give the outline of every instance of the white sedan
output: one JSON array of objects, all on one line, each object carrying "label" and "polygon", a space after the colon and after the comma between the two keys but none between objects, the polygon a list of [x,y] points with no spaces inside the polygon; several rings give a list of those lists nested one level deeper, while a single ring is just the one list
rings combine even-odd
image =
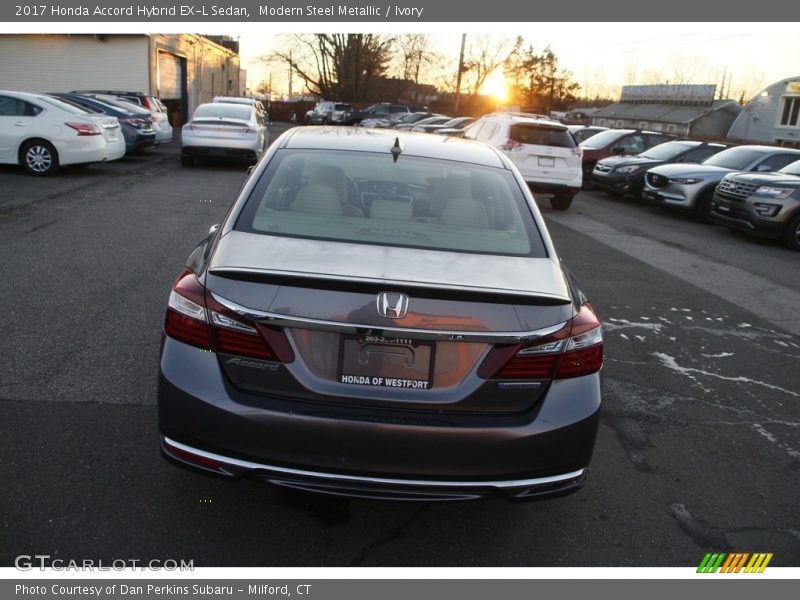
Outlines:
[{"label": "white sedan", "polygon": [[95,116],[77,107],[52,97],[39,94],[0,90],[0,164],[20,164],[30,174],[40,176],[52,175],[62,166],[111,161],[121,158],[125,153],[125,144],[117,117]]},{"label": "white sedan", "polygon": [[192,166],[196,158],[222,160],[240,160],[254,163],[260,158],[268,144],[268,130],[265,118],[260,117],[252,105],[216,102],[199,105],[191,120],[183,126],[181,133],[181,163],[185,166]]}]

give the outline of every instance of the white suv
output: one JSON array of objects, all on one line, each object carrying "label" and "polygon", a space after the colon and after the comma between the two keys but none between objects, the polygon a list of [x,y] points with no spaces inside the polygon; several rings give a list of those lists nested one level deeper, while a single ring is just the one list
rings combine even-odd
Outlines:
[{"label": "white suv", "polygon": [[567,210],[582,184],[582,151],[565,125],[558,122],[536,116],[516,113],[492,113],[481,118],[466,130],[463,137],[492,145],[508,156],[518,169],[531,190],[536,194],[550,195],[552,207],[557,210]]}]

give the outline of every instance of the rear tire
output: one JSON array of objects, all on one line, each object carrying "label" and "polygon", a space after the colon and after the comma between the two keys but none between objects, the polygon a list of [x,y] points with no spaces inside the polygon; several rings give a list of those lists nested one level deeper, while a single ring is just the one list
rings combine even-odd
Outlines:
[{"label": "rear tire", "polygon": [[570,206],[573,200],[573,196],[564,194],[559,194],[551,198],[550,202],[553,209],[560,211],[566,211]]},{"label": "rear tire", "polygon": [[50,176],[54,174],[58,171],[60,166],[57,152],[53,146],[49,142],[42,140],[32,140],[24,144],[20,152],[20,162],[28,174],[36,176]]},{"label": "rear tire", "polygon": [[187,167],[193,167],[194,165],[194,160],[192,157],[188,156],[181,156],[181,162],[182,166]]},{"label": "rear tire", "polygon": [[790,221],[782,237],[783,243],[789,248],[796,251],[800,251],[800,211]]}]

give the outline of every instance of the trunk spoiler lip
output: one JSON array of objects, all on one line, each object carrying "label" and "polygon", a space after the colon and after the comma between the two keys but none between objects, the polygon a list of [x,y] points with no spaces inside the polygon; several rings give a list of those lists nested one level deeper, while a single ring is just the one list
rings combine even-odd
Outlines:
[{"label": "trunk spoiler lip", "polygon": [[[309,280],[326,281],[339,284],[365,284],[383,288],[415,290],[424,295],[426,291],[468,293],[504,298],[510,303],[514,303],[512,299],[518,299],[520,303],[525,303],[554,306],[572,304],[573,298],[564,295],[515,289],[447,284],[436,284],[420,281],[394,280],[382,278],[358,277],[351,277],[321,273],[305,273],[272,269],[257,269],[245,267],[212,267],[206,272],[212,275],[228,279],[247,280],[272,277],[297,280],[298,283],[305,279]],[[287,285],[279,283],[275,285]]]},{"label": "trunk spoiler lip", "polygon": [[425,329],[352,323],[287,315],[248,308],[218,295],[214,292],[210,292],[215,300],[230,310],[262,325],[306,329],[312,329],[354,335],[380,335],[386,337],[406,338],[411,337],[422,340],[503,344],[513,344],[531,341],[553,334],[567,326],[568,320],[543,328],[526,331],[481,331]]}]

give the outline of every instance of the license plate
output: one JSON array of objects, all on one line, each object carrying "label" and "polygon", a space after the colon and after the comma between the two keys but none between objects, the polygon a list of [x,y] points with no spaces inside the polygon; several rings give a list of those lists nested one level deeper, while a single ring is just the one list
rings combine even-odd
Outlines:
[{"label": "license plate", "polygon": [[432,384],[434,346],[432,342],[368,335],[356,337],[352,336],[342,336],[340,340],[339,364],[337,381],[348,384],[375,387],[413,389],[430,389]]},{"label": "license plate", "polygon": [[538,165],[542,167],[553,167],[555,163],[554,158],[552,157],[539,156],[538,159]]}]

